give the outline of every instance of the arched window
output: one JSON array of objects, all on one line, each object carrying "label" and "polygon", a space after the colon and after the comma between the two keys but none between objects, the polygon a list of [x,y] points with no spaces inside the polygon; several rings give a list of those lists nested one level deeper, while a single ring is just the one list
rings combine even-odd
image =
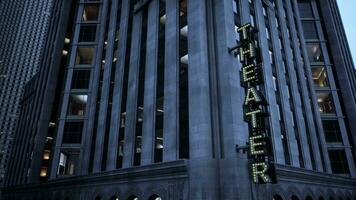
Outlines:
[{"label": "arched window", "polygon": [[296,196],[294,194],[291,198],[291,200],[298,200],[300,199]]},{"label": "arched window", "polygon": [[273,200],[283,200],[283,199],[280,195],[276,194],[275,196],[274,194]]},{"label": "arched window", "polygon": [[310,196],[307,196],[305,200],[312,200],[314,199]]},{"label": "arched window", "polygon": [[119,198],[118,197],[114,195],[114,196],[111,197],[110,200],[119,200]]},{"label": "arched window", "polygon": [[334,200],[334,198],[332,197],[330,197],[329,200]]},{"label": "arched window", "polygon": [[319,200],[323,200],[325,199],[321,196],[317,199]]},{"label": "arched window", "polygon": [[343,198],[341,197],[339,197],[339,200],[343,200]]},{"label": "arched window", "polygon": [[159,196],[155,194],[153,195],[148,199],[151,200],[161,200],[163,199]]},{"label": "arched window", "polygon": [[98,196],[94,199],[97,200],[102,200],[102,197]]},{"label": "arched window", "polygon": [[132,195],[126,200],[139,200],[137,196],[133,195]]}]

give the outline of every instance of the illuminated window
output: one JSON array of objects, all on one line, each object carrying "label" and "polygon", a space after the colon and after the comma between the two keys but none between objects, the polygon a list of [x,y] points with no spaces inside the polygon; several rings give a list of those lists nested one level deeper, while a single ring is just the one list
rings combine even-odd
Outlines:
[{"label": "illuminated window", "polygon": [[314,21],[303,21],[302,23],[304,35],[305,39],[318,39],[318,35],[315,23]]},{"label": "illuminated window", "polygon": [[89,85],[90,75],[90,70],[74,70],[73,73],[72,83],[71,88],[74,89],[88,89]]},{"label": "illuminated window", "polygon": [[332,172],[335,174],[348,174],[349,172],[349,170],[345,153],[345,151],[340,149],[341,150],[329,150],[329,156],[331,164]]},{"label": "illuminated window", "polygon": [[95,24],[82,24],[80,29],[79,38],[79,42],[95,42],[96,37],[96,33],[97,25]]},{"label": "illuminated window", "polygon": [[83,15],[82,16],[82,20],[85,21],[97,21],[99,16],[99,5],[97,4],[85,4],[84,7]]},{"label": "illuminated window", "polygon": [[81,121],[77,122],[66,122],[65,124],[62,143],[67,144],[76,144],[81,143],[82,132],[83,128],[83,122],[79,122]]},{"label": "illuminated window", "polygon": [[332,96],[330,92],[317,92],[317,100],[319,108],[319,111],[322,113],[328,114],[329,113],[335,113],[335,108]]},{"label": "illuminated window", "polygon": [[314,84],[315,86],[320,87],[327,87],[328,85],[327,75],[326,68],[324,67],[315,67],[317,68],[312,68],[312,73]]},{"label": "illuminated window", "polygon": [[88,65],[92,64],[93,58],[94,48],[92,47],[78,47],[77,50],[76,61],[76,65]]},{"label": "illuminated window", "polygon": [[321,48],[319,44],[307,44],[308,55],[309,57],[310,62],[323,62],[323,56],[321,50]]},{"label": "illuminated window", "polygon": [[85,111],[87,100],[88,95],[78,94],[71,94],[69,99],[68,110],[68,115],[72,115],[83,116],[85,115]]},{"label": "illuminated window", "polygon": [[325,136],[326,142],[342,142],[342,141],[339,124],[337,120],[323,120],[323,125]]},{"label": "illuminated window", "polygon": [[64,151],[60,153],[60,161],[59,161],[57,174],[60,175],[74,175],[75,173],[77,162],[79,158],[79,156],[78,152],[71,151],[65,152]]},{"label": "illuminated window", "polygon": [[43,156],[44,161],[45,160],[49,160],[50,156],[50,151],[49,150],[45,150]]},{"label": "illuminated window", "polygon": [[45,167],[41,167],[40,173],[40,177],[46,177],[47,175],[47,169],[49,168]]}]

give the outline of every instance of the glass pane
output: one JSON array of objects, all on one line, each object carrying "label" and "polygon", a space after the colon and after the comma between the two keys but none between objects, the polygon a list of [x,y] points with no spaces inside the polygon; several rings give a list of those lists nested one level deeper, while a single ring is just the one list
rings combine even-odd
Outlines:
[{"label": "glass pane", "polygon": [[60,175],[74,175],[75,173],[76,168],[78,159],[79,159],[79,154],[80,153],[71,151],[69,152],[61,152],[60,157],[60,161],[59,161],[57,174]]},{"label": "glass pane", "polygon": [[74,70],[73,73],[72,84],[71,88],[74,89],[88,89],[89,85],[90,75],[90,70]]},{"label": "glass pane", "polygon": [[78,65],[88,65],[92,64],[93,59],[93,55],[94,49],[93,47],[79,47],[77,48],[76,63]]},{"label": "glass pane", "polygon": [[299,11],[301,19],[302,18],[313,18],[313,14],[312,9],[310,2],[311,1],[299,0],[298,3]]},{"label": "glass pane", "polygon": [[71,94],[69,99],[68,110],[68,115],[72,115],[83,116],[85,115],[85,111],[87,100],[88,95],[72,94]]},{"label": "glass pane", "polygon": [[339,125],[337,120],[323,120],[323,124],[325,136],[327,142],[342,142]]},{"label": "glass pane", "polygon": [[312,74],[314,82],[314,85],[318,87],[327,87],[328,85],[327,75],[325,67],[315,67],[317,68],[312,68]]},{"label": "glass pane", "polygon": [[343,150],[329,150],[329,154],[332,170],[333,173],[338,174],[348,174],[349,172],[349,170],[346,158],[345,151]]},{"label": "glass pane", "polygon": [[310,62],[323,62],[323,56],[321,50],[321,48],[319,44],[307,44],[308,55]]},{"label": "glass pane", "polygon": [[81,28],[79,36],[79,42],[95,42],[96,35],[96,31],[97,25],[95,24],[92,24],[88,25],[82,25]]},{"label": "glass pane", "polygon": [[330,113],[335,113],[335,107],[334,105],[332,96],[330,92],[317,92],[317,98],[319,109],[320,112],[323,113],[327,114]]},{"label": "glass pane", "polygon": [[313,21],[303,21],[302,23],[304,34],[305,39],[318,39],[318,35],[317,30],[315,24],[315,22]]},{"label": "glass pane", "polygon": [[65,124],[63,136],[63,140],[62,143],[71,144],[81,143],[81,139],[83,126],[83,122],[66,122]]},{"label": "glass pane", "polygon": [[85,4],[84,7],[84,9],[82,17],[82,21],[96,21],[98,20],[99,12],[99,8],[98,4]]}]

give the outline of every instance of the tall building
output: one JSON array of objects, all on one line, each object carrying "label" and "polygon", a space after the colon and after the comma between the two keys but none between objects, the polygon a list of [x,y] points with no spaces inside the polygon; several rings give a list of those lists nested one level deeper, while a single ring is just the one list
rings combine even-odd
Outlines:
[{"label": "tall building", "polygon": [[2,185],[4,177],[7,167],[13,142],[15,130],[20,110],[20,103],[25,84],[33,77],[40,67],[44,44],[46,37],[52,1],[35,1],[12,0],[10,1],[0,1],[0,90],[0,185]]},{"label": "tall building", "polygon": [[355,145],[356,141],[356,79],[354,67],[345,35],[336,0],[227,0],[83,0],[61,1],[57,0],[53,7],[42,63],[43,67],[28,84],[21,103],[22,107],[3,194],[4,199],[61,199],[130,200],[193,199],[290,200],[356,199]]}]

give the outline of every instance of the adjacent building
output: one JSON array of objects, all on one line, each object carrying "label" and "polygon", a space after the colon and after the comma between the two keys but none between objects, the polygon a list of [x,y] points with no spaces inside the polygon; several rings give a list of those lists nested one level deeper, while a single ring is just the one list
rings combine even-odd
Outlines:
[{"label": "adjacent building", "polygon": [[10,1],[0,1],[0,28],[1,32],[0,37],[0,185],[2,185],[8,164],[13,143],[16,126],[20,111],[20,103],[25,84],[36,74],[40,67],[45,40],[46,40],[48,24],[49,24],[52,1],[35,1],[12,0]]},{"label": "adjacent building", "polygon": [[355,71],[337,5],[335,0],[103,0],[78,0],[66,1],[56,0],[53,4],[41,65],[44,66],[28,84],[21,105],[21,110],[3,194],[4,199],[91,199],[95,200],[182,199],[258,199],[291,200],[356,199],[355,145],[356,141],[356,80]]}]

